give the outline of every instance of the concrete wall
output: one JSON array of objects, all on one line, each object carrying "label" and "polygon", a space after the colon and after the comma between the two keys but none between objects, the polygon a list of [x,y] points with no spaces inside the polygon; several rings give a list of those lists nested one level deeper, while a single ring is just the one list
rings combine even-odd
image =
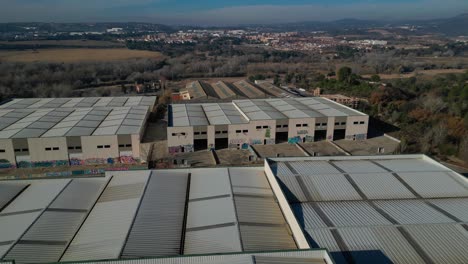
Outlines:
[{"label": "concrete wall", "polygon": [[[347,121],[346,130],[346,139],[351,140],[355,138],[356,140],[360,140],[367,139],[369,120],[369,116],[350,116]],[[360,122],[364,122],[364,124],[360,124]],[[356,125],[355,122],[359,122]]]},{"label": "concrete wall", "polygon": [[[100,159],[115,158],[119,157],[118,139],[116,135],[109,136],[85,136],[81,137],[83,153],[83,159]],[[98,148],[98,146],[107,146],[105,145],[111,146],[108,148]]]},{"label": "concrete wall", "polygon": [[[10,162],[10,164],[15,165],[16,163],[15,155],[12,140],[10,139],[0,139],[0,150],[1,148],[2,152],[0,152],[0,159],[4,159]],[[4,153],[3,151],[4,149]]]},{"label": "concrete wall", "polygon": [[56,137],[52,138],[29,138],[28,141],[30,156],[32,162],[49,161],[68,160],[68,150],[67,141],[65,137]]},{"label": "concrete wall", "polygon": [[[296,141],[298,141],[302,142],[305,137],[306,141],[313,141],[315,134],[315,128],[316,118],[304,118],[300,119],[290,119],[289,122],[288,136],[290,143],[296,143]],[[308,126],[303,126],[305,124]]]},{"label": "concrete wall", "polygon": [[[233,125],[229,125],[228,142],[231,147],[237,146],[245,144],[253,145],[262,144],[275,144],[276,128],[276,120],[263,120],[261,121],[252,121],[248,124]],[[260,126],[262,128],[256,128]],[[269,128],[263,128],[267,126]],[[248,132],[244,132],[246,129]],[[240,130],[240,133],[237,132]]]},{"label": "concrete wall", "polygon": [[194,127],[167,127],[168,147],[170,153],[176,153],[181,152],[183,146],[184,152],[189,152],[193,151],[194,139]]}]

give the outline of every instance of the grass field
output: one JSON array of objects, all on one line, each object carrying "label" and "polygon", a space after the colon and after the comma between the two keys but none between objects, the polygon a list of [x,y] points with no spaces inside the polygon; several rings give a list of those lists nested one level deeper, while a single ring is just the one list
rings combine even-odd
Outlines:
[{"label": "grass field", "polygon": [[123,48],[111,49],[91,49],[82,48],[78,49],[45,49],[34,52],[30,50],[22,51],[0,51],[0,61],[11,62],[54,62],[59,63],[63,62],[67,63],[74,62],[109,61],[115,61],[132,59],[143,58],[158,58],[162,56],[160,52],[156,52],[135,50],[131,50]]},{"label": "grass field", "polygon": [[108,41],[83,40],[82,40],[34,40],[30,41],[0,41],[0,45],[12,46],[25,45],[32,45],[40,47],[43,46],[54,46],[67,47],[65,46],[74,47],[125,47],[124,43]]},{"label": "grass field", "polygon": [[[385,80],[398,79],[414,77],[418,75],[420,76],[431,77],[441,74],[448,74],[452,73],[457,74],[463,73],[467,71],[467,69],[435,69],[431,70],[422,70],[416,71],[412,73],[406,74],[380,74],[381,79]],[[371,78],[371,74],[367,75],[363,75],[364,78]]]}]

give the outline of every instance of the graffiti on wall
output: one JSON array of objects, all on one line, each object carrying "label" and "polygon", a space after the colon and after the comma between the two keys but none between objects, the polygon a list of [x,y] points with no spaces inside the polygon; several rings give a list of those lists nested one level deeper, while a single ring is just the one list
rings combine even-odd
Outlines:
[{"label": "graffiti on wall", "polygon": [[306,136],[304,140],[305,142],[309,143],[314,142],[314,136]]},{"label": "graffiti on wall", "polygon": [[0,169],[14,168],[17,166],[15,166],[9,162],[9,161],[5,159],[1,159],[0,162]]},{"label": "graffiti on wall", "polygon": [[302,141],[301,137],[297,136],[296,137],[290,138],[288,139],[288,143],[291,144],[296,144],[302,142]]},{"label": "graffiti on wall", "polygon": [[22,161],[18,162],[18,168],[33,168],[48,167],[52,167],[65,166],[69,165],[69,161],[67,160],[55,160],[51,161],[42,161],[36,162],[26,161]]},{"label": "graffiti on wall", "polygon": [[271,136],[271,131],[269,127],[267,130],[266,128],[265,137],[266,138],[270,138]]},{"label": "graffiti on wall", "polygon": [[309,131],[307,130],[301,130],[297,131],[297,134],[300,135],[304,135],[309,133]]},{"label": "graffiti on wall", "polygon": [[249,149],[249,144],[245,143],[241,145],[243,146],[241,147],[244,151],[245,150]]},{"label": "graffiti on wall", "polygon": [[263,141],[260,139],[251,139],[250,141],[250,145],[259,145],[263,144]]},{"label": "graffiti on wall", "polygon": [[184,146],[179,146],[169,147],[168,150],[170,154],[173,154],[187,152],[193,152],[194,150],[194,146],[192,145],[182,145]]},{"label": "graffiti on wall", "polygon": [[84,164],[89,165],[101,165],[108,164],[108,159],[104,158],[91,158],[84,160]]},{"label": "graffiti on wall", "polygon": [[356,136],[356,140],[365,140],[367,138],[367,134],[357,134]]},{"label": "graffiti on wall", "polygon": [[135,164],[139,163],[139,160],[134,158],[135,157],[129,156],[122,156],[119,158],[120,162],[120,163],[125,164]]},{"label": "graffiti on wall", "polygon": [[84,160],[76,158],[71,158],[70,161],[70,165],[73,166],[78,166],[85,165],[85,164]]},{"label": "graffiti on wall", "polygon": [[232,139],[231,141],[230,139],[230,144],[235,145],[241,144],[245,143],[245,140],[243,139]]},{"label": "graffiti on wall", "polygon": [[265,142],[267,145],[272,145],[276,143],[275,140],[276,139],[266,139]]},{"label": "graffiti on wall", "polygon": [[210,151],[214,151],[215,149],[215,145],[213,144],[209,144],[208,147],[209,152]]}]

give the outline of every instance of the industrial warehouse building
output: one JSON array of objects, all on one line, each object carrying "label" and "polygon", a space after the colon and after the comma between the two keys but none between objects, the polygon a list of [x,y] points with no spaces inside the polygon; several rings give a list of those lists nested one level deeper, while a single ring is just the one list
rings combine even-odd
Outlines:
[{"label": "industrial warehouse building", "polygon": [[143,135],[147,120],[155,104],[156,97],[104,97],[100,98],[62,98],[32,99],[15,99],[0,106],[0,153],[1,167],[5,168],[14,167],[36,167],[66,165],[106,164],[115,162],[126,163],[135,163],[145,159],[140,154],[140,141]]},{"label": "industrial warehouse building", "polygon": [[246,148],[250,145],[265,144],[272,144],[284,142],[296,143],[301,142],[311,142],[323,140],[337,140],[341,139],[356,140],[367,139],[369,116],[360,112],[324,98],[278,98],[276,99],[236,100],[229,103],[181,104],[170,105],[168,116],[169,122],[167,130],[169,153],[188,152],[205,149],[238,148]]},{"label": "industrial warehouse building", "polygon": [[192,169],[121,172],[107,172],[105,177],[88,178],[0,181],[0,260],[13,260],[18,263],[70,261],[92,263],[108,263],[112,260],[123,259],[117,263],[331,263],[324,248],[328,249],[335,263],[468,263],[468,180],[424,155],[398,155],[392,156],[275,158],[266,160],[265,167]]}]

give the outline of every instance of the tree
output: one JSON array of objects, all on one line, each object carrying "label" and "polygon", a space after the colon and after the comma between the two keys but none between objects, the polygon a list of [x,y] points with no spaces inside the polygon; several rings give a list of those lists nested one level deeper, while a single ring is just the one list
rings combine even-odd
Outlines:
[{"label": "tree", "polygon": [[348,67],[341,67],[338,72],[338,81],[343,82],[345,82],[349,83],[351,75],[352,75],[352,69]]},{"label": "tree", "polygon": [[371,81],[374,82],[380,82],[381,80],[380,76],[376,74],[375,74],[371,76]]},{"label": "tree", "polygon": [[281,80],[279,75],[275,75],[274,80],[274,85],[279,86],[281,85]]}]

